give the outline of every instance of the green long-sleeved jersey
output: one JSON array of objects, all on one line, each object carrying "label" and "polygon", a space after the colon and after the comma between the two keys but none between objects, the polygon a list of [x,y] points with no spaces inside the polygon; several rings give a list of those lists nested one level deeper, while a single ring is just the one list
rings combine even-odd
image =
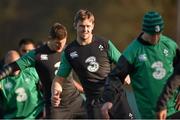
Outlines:
[{"label": "green long-sleeved jersey", "polygon": [[[141,39],[141,34],[138,38],[133,41],[123,53],[118,62],[118,64],[116,68],[112,70],[107,79],[108,81],[108,78],[110,82],[110,86],[106,87],[105,92],[108,95],[103,95],[107,102],[108,101],[112,101],[113,96],[113,92],[109,92],[113,89],[112,85],[116,86],[117,85],[113,83],[121,82],[119,81],[120,79],[123,83],[124,78],[127,74],[131,74],[130,75],[132,83],[132,87],[135,95],[137,106],[141,115],[143,119],[147,118],[151,118],[152,119],[156,117],[156,107],[158,98],[160,95],[162,91],[163,87],[166,83],[169,77],[172,75],[173,71],[173,61],[176,55],[176,51],[177,47],[176,43],[174,42],[169,38],[163,35],[160,36],[160,40],[159,41],[156,45],[152,45],[148,43]],[[176,93],[174,93],[174,97],[168,102],[168,115],[170,115],[176,112],[175,107],[174,109]]]},{"label": "green long-sleeved jersey", "polygon": [[18,75],[14,76],[9,76],[2,80],[0,82],[0,106],[3,113],[3,118],[6,119],[35,119],[40,112],[42,112],[44,104],[41,92],[38,89],[38,84],[39,78],[34,68],[26,68],[26,69],[21,71]]}]

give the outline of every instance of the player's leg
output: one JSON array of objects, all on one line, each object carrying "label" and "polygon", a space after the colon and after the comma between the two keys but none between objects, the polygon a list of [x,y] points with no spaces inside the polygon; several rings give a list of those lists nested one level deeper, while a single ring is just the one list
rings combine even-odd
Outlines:
[{"label": "player's leg", "polygon": [[112,109],[111,109],[109,113],[111,118],[113,118],[118,119],[116,118],[125,119],[134,119],[134,117],[133,112],[132,112],[128,102],[127,97],[125,92],[122,92],[122,94],[116,94],[115,100],[114,100]]},{"label": "player's leg", "polygon": [[71,119],[72,117],[71,111],[68,106],[61,106],[59,107],[51,107],[51,108],[50,112],[51,110],[50,118],[53,119]]},{"label": "player's leg", "polygon": [[176,112],[176,113],[171,115],[166,118],[168,119],[179,119],[180,117],[180,111]]},{"label": "player's leg", "polygon": [[71,106],[71,112],[74,120],[75,119],[83,119],[87,118],[87,113],[85,107],[85,100],[81,97],[83,96],[79,96],[76,98],[75,99],[72,103]]}]

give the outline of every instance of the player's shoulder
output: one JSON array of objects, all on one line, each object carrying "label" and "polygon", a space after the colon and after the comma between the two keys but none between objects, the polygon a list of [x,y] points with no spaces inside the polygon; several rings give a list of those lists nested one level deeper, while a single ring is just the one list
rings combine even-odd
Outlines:
[{"label": "player's shoulder", "polygon": [[132,41],[127,47],[125,50],[135,51],[141,48],[141,46],[144,46],[137,40],[139,39],[136,39],[132,40]]},{"label": "player's shoulder", "polygon": [[76,40],[71,41],[65,48],[64,51],[65,53],[70,50],[78,46],[78,44]]},{"label": "player's shoulder", "polygon": [[32,74],[36,73],[36,69],[33,67],[27,67],[29,68],[24,68],[26,69],[22,70],[23,73]]},{"label": "player's shoulder", "polygon": [[32,79],[36,80],[40,79],[39,78],[38,74],[35,68],[33,67],[29,67],[21,71],[21,75],[32,78]]},{"label": "player's shoulder", "polygon": [[[106,38],[101,36],[93,35],[93,39],[92,37],[93,42],[98,43],[106,43],[107,44],[109,40]],[[65,51],[69,49],[72,49],[74,47],[80,46],[79,45],[77,42],[77,40],[74,40],[72,41],[66,46]]]},{"label": "player's shoulder", "polygon": [[24,70],[26,71],[31,70],[35,70],[35,68],[33,67],[28,67]]},{"label": "player's shoulder", "polygon": [[163,35],[162,34],[160,38],[161,44],[164,44],[170,47],[175,47],[176,48],[177,47],[177,43],[175,42],[176,41],[171,38],[167,36]]},{"label": "player's shoulder", "polygon": [[109,44],[110,40],[106,38],[101,36],[93,35],[93,42],[94,44],[92,45],[98,46],[96,45],[101,46],[102,45],[107,51],[109,47]]},{"label": "player's shoulder", "polygon": [[108,44],[108,43],[110,40],[106,38],[101,36],[93,35],[93,38],[92,38],[94,42],[96,42]]}]

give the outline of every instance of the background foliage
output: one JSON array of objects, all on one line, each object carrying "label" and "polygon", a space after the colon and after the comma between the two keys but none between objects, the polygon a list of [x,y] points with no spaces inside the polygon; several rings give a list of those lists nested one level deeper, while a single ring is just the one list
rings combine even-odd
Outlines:
[{"label": "background foliage", "polygon": [[90,10],[94,13],[96,21],[95,22],[96,26],[95,27],[94,33],[103,36],[112,40],[118,48],[122,51],[141,31],[142,18],[145,12],[149,10],[156,10],[161,13],[165,20],[165,28],[164,33],[176,40],[177,20],[177,0],[0,0],[0,12],[1,10],[0,19],[0,35],[1,39],[0,48],[0,57],[4,56],[7,51],[11,49],[16,49],[20,39],[25,37],[32,38],[37,42],[47,40],[49,27],[55,22],[60,22],[65,25],[68,29],[69,33],[69,41],[73,40],[75,36],[75,32],[72,26],[73,21],[73,17],[77,10],[81,9],[81,8]]}]

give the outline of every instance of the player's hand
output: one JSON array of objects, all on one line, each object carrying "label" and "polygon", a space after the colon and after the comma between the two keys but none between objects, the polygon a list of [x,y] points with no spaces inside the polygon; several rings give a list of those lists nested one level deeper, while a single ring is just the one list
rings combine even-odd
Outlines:
[{"label": "player's hand", "polygon": [[0,80],[4,79],[3,78],[1,74],[0,76]]},{"label": "player's hand", "polygon": [[60,91],[54,90],[54,94],[52,94],[51,99],[51,103],[53,107],[59,107],[61,99],[60,96]]},{"label": "player's hand", "polygon": [[125,84],[129,85],[131,82],[130,76],[128,75],[127,75],[124,81],[124,85]]},{"label": "player's hand", "polygon": [[0,69],[0,81],[4,78],[3,75],[3,73]]},{"label": "player's hand", "polygon": [[105,103],[104,103],[101,109],[101,113],[104,119],[110,119],[110,117],[108,111],[112,108],[113,104],[111,102],[107,102]]},{"label": "player's hand", "polygon": [[179,93],[176,99],[176,103],[175,108],[178,110],[180,110],[180,93]]},{"label": "player's hand", "polygon": [[161,120],[165,120],[167,115],[167,109],[166,109],[159,111],[157,114],[157,118]]}]

